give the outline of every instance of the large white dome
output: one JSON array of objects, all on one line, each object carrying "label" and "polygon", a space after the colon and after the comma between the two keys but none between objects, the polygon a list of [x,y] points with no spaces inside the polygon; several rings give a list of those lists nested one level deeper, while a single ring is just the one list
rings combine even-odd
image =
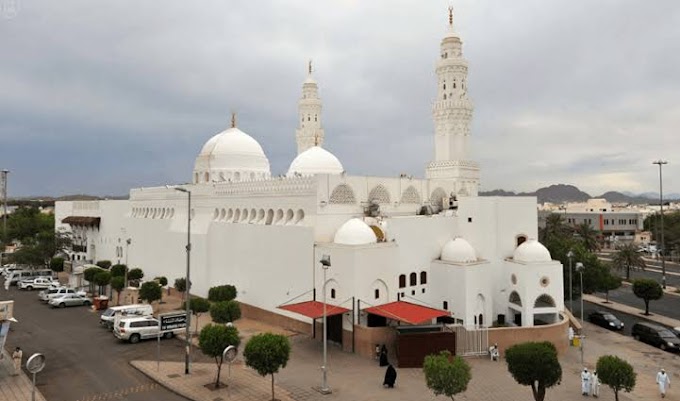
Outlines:
[{"label": "large white dome", "polygon": [[200,182],[204,183],[218,181],[239,181],[268,178],[271,176],[269,162],[260,144],[253,138],[236,127],[232,127],[210,138],[205,144],[196,160],[194,171],[194,182]]},{"label": "large white dome", "polygon": [[358,218],[353,218],[344,223],[336,232],[333,243],[347,245],[363,245],[377,242],[377,238],[374,232],[365,222]]},{"label": "large white dome", "polygon": [[529,239],[516,248],[513,255],[515,261],[527,263],[546,262],[552,261],[551,255],[547,248],[535,239]]},{"label": "large white dome", "polygon": [[465,239],[458,237],[447,242],[442,249],[441,256],[442,261],[457,263],[468,263],[477,261],[476,251]]},{"label": "large white dome", "polygon": [[325,174],[341,174],[344,170],[344,169],[338,158],[328,151],[318,146],[313,146],[298,155],[292,162],[287,173],[287,176],[294,176],[296,173],[302,175]]}]

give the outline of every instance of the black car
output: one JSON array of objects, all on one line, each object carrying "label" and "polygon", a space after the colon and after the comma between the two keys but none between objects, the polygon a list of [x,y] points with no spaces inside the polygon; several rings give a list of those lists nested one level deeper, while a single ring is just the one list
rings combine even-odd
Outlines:
[{"label": "black car", "polygon": [[602,311],[597,311],[589,314],[589,321],[594,324],[612,330],[623,330],[625,324],[617,318],[612,314],[608,312]]},{"label": "black car", "polygon": [[632,328],[632,335],[635,339],[658,347],[663,350],[680,351],[680,338],[677,337],[673,331],[665,327],[649,323],[635,323]]}]

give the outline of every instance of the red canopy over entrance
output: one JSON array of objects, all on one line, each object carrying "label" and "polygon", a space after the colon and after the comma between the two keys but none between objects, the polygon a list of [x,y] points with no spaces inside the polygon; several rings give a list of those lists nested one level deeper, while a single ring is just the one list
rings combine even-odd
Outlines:
[{"label": "red canopy over entrance", "polygon": [[[308,301],[294,304],[282,305],[277,308],[290,311],[309,317],[313,319],[322,318],[323,316],[323,303],[316,301]],[[326,316],[332,316],[345,313],[351,311],[349,309],[338,306],[326,304]]]},{"label": "red canopy over entrance", "polygon": [[398,320],[405,323],[414,324],[420,324],[442,316],[450,316],[449,312],[415,304],[403,301],[398,301],[364,309],[364,311],[373,314],[382,316],[389,319]]}]

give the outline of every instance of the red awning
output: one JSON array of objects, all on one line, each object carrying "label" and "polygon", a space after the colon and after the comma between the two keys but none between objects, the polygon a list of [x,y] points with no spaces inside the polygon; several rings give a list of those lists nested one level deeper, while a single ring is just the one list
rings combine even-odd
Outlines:
[{"label": "red awning", "polygon": [[[316,301],[308,301],[294,304],[282,305],[277,308],[290,311],[309,317],[313,319],[322,318],[323,316],[323,307],[324,303]],[[338,306],[326,304],[326,316],[331,316],[345,313],[350,311],[349,309]]]},{"label": "red awning", "polygon": [[411,324],[419,324],[427,322],[435,318],[446,316],[450,316],[450,312],[402,301],[398,301],[364,309],[364,311],[373,314],[382,316],[391,319]]}]

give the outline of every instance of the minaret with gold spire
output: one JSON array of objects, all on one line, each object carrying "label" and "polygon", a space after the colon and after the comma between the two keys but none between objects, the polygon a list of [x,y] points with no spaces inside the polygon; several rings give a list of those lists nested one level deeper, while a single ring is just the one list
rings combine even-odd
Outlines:
[{"label": "minaret with gold spire", "polygon": [[474,196],[478,194],[479,180],[479,167],[477,163],[471,160],[468,150],[473,109],[473,104],[468,95],[468,84],[467,79],[468,65],[463,56],[461,38],[454,32],[453,15],[453,9],[449,6],[448,23],[448,32],[441,41],[439,58],[436,64],[437,90],[437,96],[433,105],[433,116],[435,132],[435,159],[427,166],[426,175],[431,182],[432,187],[442,187],[450,193],[465,196]]},{"label": "minaret with gold spire", "polygon": [[310,59],[308,66],[308,75],[303,84],[302,92],[302,96],[298,104],[298,120],[299,124],[296,133],[297,150],[299,154],[314,146],[322,146],[324,138],[324,131],[322,127],[321,120],[322,103],[318,95],[318,87],[317,83],[312,76],[312,63]]}]

